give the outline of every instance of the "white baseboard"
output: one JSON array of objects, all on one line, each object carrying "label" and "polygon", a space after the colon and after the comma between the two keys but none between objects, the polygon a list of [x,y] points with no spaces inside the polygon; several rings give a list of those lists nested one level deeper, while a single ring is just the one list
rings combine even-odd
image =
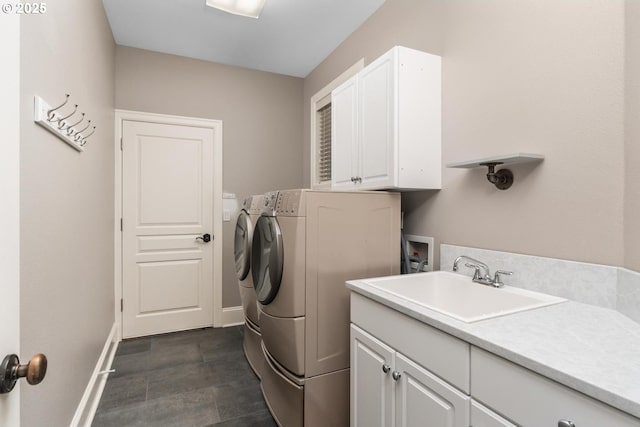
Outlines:
[{"label": "white baseboard", "polygon": [[223,308],[222,317],[222,326],[225,327],[240,325],[244,323],[244,312],[242,306],[238,306],[232,307]]},{"label": "white baseboard", "polygon": [[69,427],[90,427],[94,417],[108,377],[105,372],[110,369],[118,345],[117,332],[117,326],[115,322],[107,338],[104,346],[78,407]]}]

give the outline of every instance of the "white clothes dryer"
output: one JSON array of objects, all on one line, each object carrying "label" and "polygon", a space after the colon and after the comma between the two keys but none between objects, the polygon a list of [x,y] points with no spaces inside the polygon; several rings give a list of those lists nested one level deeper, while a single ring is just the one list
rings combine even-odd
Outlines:
[{"label": "white clothes dryer", "polygon": [[400,237],[400,194],[384,192],[342,192],[303,190],[288,190],[265,194],[264,210],[255,227],[252,246],[252,274],[259,309],[264,352],[266,359],[261,386],[270,410],[281,426],[348,425],[349,403],[349,292],[343,282],[360,278],[399,274],[400,262],[398,252]]}]

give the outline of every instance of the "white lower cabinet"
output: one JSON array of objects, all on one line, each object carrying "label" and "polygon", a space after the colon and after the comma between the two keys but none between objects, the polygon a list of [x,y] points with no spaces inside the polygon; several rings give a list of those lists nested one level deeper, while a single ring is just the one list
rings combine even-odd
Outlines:
[{"label": "white lower cabinet", "polygon": [[469,427],[469,397],[412,360],[356,326],[352,324],[351,329],[352,356],[351,367],[351,393],[352,404],[351,427],[400,426]]},{"label": "white lower cabinet", "polygon": [[351,292],[351,427],[518,427],[640,427],[639,419],[553,381],[545,377],[490,353],[356,293]]}]

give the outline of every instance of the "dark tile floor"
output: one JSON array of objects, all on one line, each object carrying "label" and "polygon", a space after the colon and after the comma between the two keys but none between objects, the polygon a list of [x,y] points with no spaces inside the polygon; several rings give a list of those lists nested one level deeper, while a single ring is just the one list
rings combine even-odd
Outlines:
[{"label": "dark tile floor", "polygon": [[251,427],[276,427],[262,397],[258,379],[249,366],[242,351],[242,327],[210,328],[127,340],[120,343],[112,367],[116,372],[109,375],[92,427]]}]

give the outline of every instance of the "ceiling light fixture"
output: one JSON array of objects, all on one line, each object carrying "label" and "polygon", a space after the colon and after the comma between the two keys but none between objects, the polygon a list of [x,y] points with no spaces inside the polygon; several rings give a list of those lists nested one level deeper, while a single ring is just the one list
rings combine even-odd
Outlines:
[{"label": "ceiling light fixture", "polygon": [[206,0],[206,5],[232,14],[255,18],[258,18],[264,6],[265,0]]}]

